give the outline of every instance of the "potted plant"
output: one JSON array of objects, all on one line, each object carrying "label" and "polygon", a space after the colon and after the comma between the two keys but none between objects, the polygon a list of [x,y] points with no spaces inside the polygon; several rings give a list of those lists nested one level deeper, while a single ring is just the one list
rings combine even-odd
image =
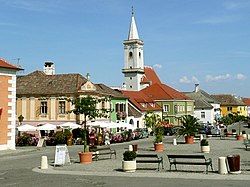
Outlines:
[{"label": "potted plant", "polygon": [[200,143],[201,148],[201,152],[204,153],[209,153],[210,151],[210,147],[208,141],[206,139],[202,139]]},{"label": "potted plant", "polygon": [[164,148],[163,140],[164,132],[164,128],[163,124],[164,126],[163,122],[157,122],[154,127],[154,137],[155,135],[154,141],[154,145],[155,151],[159,152],[163,152]]},{"label": "potted plant", "polygon": [[197,126],[198,118],[196,118],[190,115],[184,115],[186,116],[182,116],[181,121],[181,122],[183,126],[183,128],[178,129],[177,133],[178,133],[179,136],[184,136],[185,138],[185,142],[188,144],[193,144],[194,142],[194,136],[197,130]]},{"label": "potted plant", "polygon": [[107,118],[109,116],[110,110],[104,108],[98,109],[96,107],[99,103],[104,102],[109,100],[107,98],[99,99],[101,98],[97,98],[90,96],[86,96],[88,97],[78,97],[74,99],[68,99],[69,103],[70,101],[74,107],[75,108],[67,112],[70,113],[74,113],[80,120],[80,115],[83,115],[84,120],[81,123],[81,124],[84,128],[83,134],[84,148],[83,152],[79,152],[80,162],[80,163],[87,164],[91,163],[92,161],[92,152],[89,152],[89,148],[87,144],[87,119],[94,119],[98,117],[103,117]]},{"label": "potted plant", "polygon": [[69,129],[65,129],[64,131],[64,135],[66,139],[67,144],[68,146],[72,146],[73,142],[72,137],[73,139],[72,134],[72,133]]},{"label": "potted plant", "polygon": [[156,114],[151,111],[147,111],[147,112],[144,117],[145,123],[147,128],[152,128],[154,133],[155,138],[154,141],[154,147],[156,151],[162,152],[164,148],[163,141],[162,143],[164,132],[163,123],[160,116]]},{"label": "potted plant", "polygon": [[135,172],[136,168],[136,152],[134,151],[126,151],[123,153],[123,157],[122,166],[123,171],[128,172]]}]

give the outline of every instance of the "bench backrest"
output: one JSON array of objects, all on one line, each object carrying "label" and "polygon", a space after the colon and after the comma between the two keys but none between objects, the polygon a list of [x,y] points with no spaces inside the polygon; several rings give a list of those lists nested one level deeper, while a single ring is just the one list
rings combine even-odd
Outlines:
[{"label": "bench backrest", "polygon": [[93,148],[92,151],[98,151],[107,150],[111,150],[111,148],[109,147],[102,147],[98,148]]},{"label": "bench backrest", "polygon": [[177,158],[188,159],[205,159],[205,156],[203,155],[167,155],[167,157],[173,159]]},{"label": "bench backrest", "polygon": [[137,157],[147,157],[147,158],[151,157],[158,158],[158,155],[156,154],[137,154]]}]

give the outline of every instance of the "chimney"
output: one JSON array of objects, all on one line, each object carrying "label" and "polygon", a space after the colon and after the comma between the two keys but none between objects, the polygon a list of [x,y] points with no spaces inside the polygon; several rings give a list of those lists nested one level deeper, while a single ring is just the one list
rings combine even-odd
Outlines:
[{"label": "chimney", "polygon": [[199,84],[195,84],[195,92],[196,94],[199,90]]},{"label": "chimney", "polygon": [[55,70],[54,63],[50,61],[48,61],[44,63],[44,73],[47,75],[54,75],[55,74]]}]

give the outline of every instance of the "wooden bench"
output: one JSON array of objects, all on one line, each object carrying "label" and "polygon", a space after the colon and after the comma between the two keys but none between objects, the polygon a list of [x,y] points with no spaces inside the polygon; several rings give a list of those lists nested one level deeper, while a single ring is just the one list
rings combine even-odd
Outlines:
[{"label": "wooden bench", "polygon": [[163,158],[158,156],[157,154],[137,154],[136,159],[136,163],[158,163],[158,172],[159,170],[160,164],[162,164],[162,169],[164,169],[163,162]]},{"label": "wooden bench", "polygon": [[210,158],[206,159],[204,155],[167,155],[168,159],[169,159],[170,167],[170,172],[171,170],[171,166],[174,165],[175,165],[175,169],[177,170],[177,169],[176,165],[180,164],[185,165],[205,165],[206,167],[206,175],[208,172],[208,166],[210,166],[213,172],[212,161],[212,159]]},{"label": "wooden bench", "polygon": [[250,148],[250,143],[248,139],[245,139],[243,144],[245,145],[245,146],[246,151],[249,146]]},{"label": "wooden bench", "polygon": [[109,146],[104,146],[106,147],[91,148],[92,153],[93,152],[92,156],[93,154],[93,159],[97,160],[96,161],[98,160],[100,155],[110,155],[110,159],[112,158],[112,154],[113,156],[114,154],[116,159],[116,150],[111,149],[111,147]]}]

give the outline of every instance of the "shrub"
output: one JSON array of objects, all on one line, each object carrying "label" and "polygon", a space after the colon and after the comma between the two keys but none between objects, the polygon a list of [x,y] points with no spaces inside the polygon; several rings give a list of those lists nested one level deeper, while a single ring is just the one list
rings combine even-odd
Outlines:
[{"label": "shrub", "polygon": [[200,143],[201,146],[208,146],[209,144],[207,140],[206,139],[202,139]]},{"label": "shrub", "polygon": [[133,161],[136,157],[136,152],[132,151],[125,151],[123,154],[123,160],[126,161]]}]

